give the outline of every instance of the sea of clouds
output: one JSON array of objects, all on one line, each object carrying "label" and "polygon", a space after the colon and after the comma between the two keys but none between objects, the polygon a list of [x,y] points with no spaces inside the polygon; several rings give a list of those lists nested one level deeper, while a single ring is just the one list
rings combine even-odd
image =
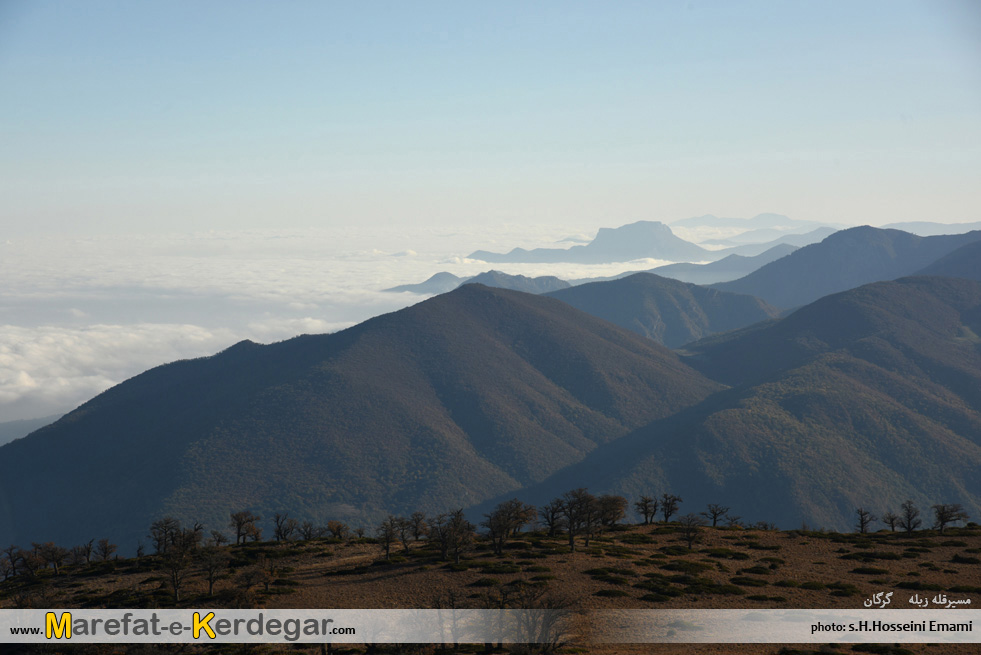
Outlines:
[{"label": "sea of clouds", "polygon": [[394,285],[421,282],[440,270],[468,277],[493,268],[527,276],[554,275],[567,279],[603,276],[660,265],[653,260],[607,265],[539,264],[491,265],[465,258],[475,249],[506,251],[514,247],[566,247],[594,235],[580,226],[537,226],[514,224],[465,231],[439,230],[275,230],[181,234],[23,237],[0,241],[0,275],[5,282],[0,292],[0,423],[67,412],[108,388],[147,369],[175,360],[211,355],[245,338],[265,344],[302,334],[332,332],[424,300],[425,296],[381,291]]}]

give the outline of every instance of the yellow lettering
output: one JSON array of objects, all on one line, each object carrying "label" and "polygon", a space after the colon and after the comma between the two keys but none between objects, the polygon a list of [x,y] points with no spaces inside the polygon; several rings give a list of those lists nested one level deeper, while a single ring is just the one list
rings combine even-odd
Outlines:
[{"label": "yellow lettering", "polygon": [[67,612],[63,613],[59,620],[54,612],[48,612],[46,615],[46,623],[45,632],[46,638],[51,639],[52,635],[58,639],[64,638],[71,639],[71,613]]},{"label": "yellow lettering", "polygon": [[193,613],[193,638],[198,639],[203,628],[211,639],[215,639],[216,635],[209,623],[215,616],[214,612],[209,612],[202,620],[198,612]]}]

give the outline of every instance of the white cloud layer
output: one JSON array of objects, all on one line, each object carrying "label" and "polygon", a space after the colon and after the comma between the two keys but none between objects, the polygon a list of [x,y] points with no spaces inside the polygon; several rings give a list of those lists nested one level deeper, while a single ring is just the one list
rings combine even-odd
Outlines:
[{"label": "white cloud layer", "polygon": [[0,243],[0,422],[39,417],[71,409],[109,387],[151,367],[178,359],[209,355],[246,338],[265,344],[301,334],[332,332],[423,300],[422,296],[381,292],[384,288],[422,281],[441,270],[468,277],[491,269],[529,276],[553,275],[567,279],[616,275],[624,271],[648,269],[665,262],[650,259],[622,264],[490,264],[465,257],[474,250],[507,251],[516,246],[528,248],[570,245],[566,237],[596,233],[579,225],[538,225],[529,222],[488,226],[470,231],[425,230],[351,231],[295,230],[156,235],[14,238]]},{"label": "white cloud layer", "polygon": [[236,337],[230,330],[211,330],[192,325],[170,325],[139,324],[135,325],[96,325],[79,328],[49,326],[34,328],[0,325],[0,421],[24,419],[70,409],[119,382],[151,367],[178,359],[212,354],[234,343]]}]

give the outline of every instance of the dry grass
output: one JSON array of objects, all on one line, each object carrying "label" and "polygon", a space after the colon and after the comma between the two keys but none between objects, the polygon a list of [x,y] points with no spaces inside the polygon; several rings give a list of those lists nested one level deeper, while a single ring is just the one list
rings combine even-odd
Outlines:
[{"label": "dry grass", "polygon": [[[379,546],[369,543],[310,542],[286,544],[269,543],[229,549],[240,563],[216,585],[216,598],[206,597],[207,586],[200,574],[191,577],[180,605],[187,607],[217,607],[244,602],[266,608],[405,608],[442,606],[477,607],[490,606],[524,586],[544,587],[547,594],[566,599],[575,610],[622,608],[861,608],[872,593],[894,591],[891,609],[905,609],[912,594],[933,597],[941,590],[952,599],[970,598],[972,608],[981,603],[981,530],[976,526],[937,533],[855,535],[705,528],[691,551],[671,526],[633,526],[592,539],[588,549],[579,541],[577,552],[569,553],[565,538],[550,539],[539,533],[524,534],[511,541],[501,557],[479,542],[458,567],[441,561],[421,544],[413,544],[408,556],[393,548],[393,562],[385,562]],[[0,585],[0,607],[32,605],[52,607],[173,607],[163,572],[153,570],[156,558],[145,558],[141,564],[131,559],[103,567],[68,568],[56,577],[47,572],[31,584],[15,580]],[[675,645],[593,648],[587,652],[624,653],[777,653],[780,645]],[[240,573],[251,568],[262,553],[275,581],[266,593],[261,585],[247,594],[242,592]],[[978,646],[904,645],[913,653],[975,653]],[[833,652],[853,653],[851,645],[839,645]],[[796,647],[804,652],[820,650],[813,645]]]}]

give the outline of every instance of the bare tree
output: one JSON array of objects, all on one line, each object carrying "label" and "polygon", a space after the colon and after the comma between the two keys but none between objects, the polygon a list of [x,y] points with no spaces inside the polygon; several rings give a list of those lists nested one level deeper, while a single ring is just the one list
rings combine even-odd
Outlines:
[{"label": "bare tree", "polygon": [[699,538],[699,528],[705,524],[704,520],[701,516],[691,513],[681,516],[679,520],[681,528],[681,534],[683,539],[687,544],[690,551],[693,545]]},{"label": "bare tree", "polygon": [[485,514],[485,520],[480,525],[488,529],[488,534],[495,552],[501,555],[504,544],[508,537],[516,535],[524,525],[534,520],[537,515],[537,510],[532,505],[527,505],[515,498],[498,504],[489,514]]},{"label": "bare tree", "polygon": [[98,541],[96,547],[96,553],[102,562],[108,561],[111,556],[118,550],[118,545],[110,543],[109,538],[103,538]]},{"label": "bare tree", "polygon": [[463,510],[459,509],[451,514],[448,523],[449,541],[449,549],[453,554],[455,563],[459,563],[462,555],[472,547],[474,540],[474,535],[476,527],[466,519]]},{"label": "bare tree", "polygon": [[960,504],[939,504],[932,506],[935,518],[934,528],[939,530],[942,535],[947,525],[962,521],[966,522],[969,516]]},{"label": "bare tree", "polygon": [[565,493],[561,498],[561,514],[565,528],[568,534],[570,551],[575,551],[575,537],[582,533],[589,535],[594,527],[590,524],[597,519],[596,498],[584,488],[579,488]]},{"label": "bare tree", "polygon": [[475,526],[466,520],[462,508],[449,514],[443,513],[428,520],[429,541],[439,549],[443,560],[447,560],[452,552],[456,564],[460,561],[462,554],[472,547],[474,536]]},{"label": "bare tree", "polygon": [[398,538],[402,545],[404,554],[409,555],[409,541],[411,534],[411,523],[406,517],[397,517],[395,526],[397,532]]},{"label": "bare tree", "polygon": [[923,523],[919,517],[920,513],[919,509],[915,506],[912,500],[907,500],[901,506],[901,512],[899,520],[899,525],[907,534],[911,534]]},{"label": "bare tree", "polygon": [[80,565],[86,562],[86,558],[84,550],[84,546],[80,545],[72,546],[69,557],[71,565]]},{"label": "bare tree", "polygon": [[542,506],[538,511],[541,519],[547,529],[548,536],[553,537],[562,529],[562,500],[557,498]]},{"label": "bare tree", "polygon": [[298,530],[299,524],[297,520],[289,516],[287,511],[282,513],[276,513],[273,518],[274,524],[274,536],[275,540],[280,542],[289,541],[294,533]]},{"label": "bare tree", "polygon": [[7,556],[7,560],[10,566],[12,577],[17,575],[17,565],[20,559],[19,551],[20,551],[19,547],[12,544],[4,549],[3,553]]},{"label": "bare tree", "polygon": [[194,546],[194,540],[191,536],[194,530],[183,530],[181,535],[168,549],[163,558],[163,566],[167,574],[172,591],[175,604],[179,603],[181,598],[181,592],[192,570]]},{"label": "bare tree", "polygon": [[652,523],[656,515],[659,505],[658,500],[654,497],[642,495],[638,501],[634,504],[636,511],[643,517],[644,525],[648,525]]},{"label": "bare tree", "polygon": [[208,581],[208,595],[213,597],[213,592],[214,584],[227,567],[229,560],[229,556],[226,551],[216,546],[209,546],[201,550],[198,559],[206,580]]},{"label": "bare tree", "polygon": [[604,495],[598,498],[598,503],[599,521],[602,526],[607,527],[612,527],[625,517],[628,504],[627,499],[622,496],[614,495]]},{"label": "bare tree", "polygon": [[50,564],[54,570],[54,574],[58,576],[60,566],[67,556],[69,552],[64,548],[52,542],[47,542],[42,544],[38,550],[38,554],[45,566]]},{"label": "bare tree", "polygon": [[177,534],[181,530],[180,522],[175,518],[168,516],[152,522],[148,535],[154,547],[156,554],[162,554],[167,552],[174,542]]},{"label": "bare tree", "polygon": [[5,581],[12,577],[13,577],[13,569],[9,560],[7,559],[0,559],[0,573],[3,577],[2,580]]},{"label": "bare tree", "polygon": [[718,520],[726,515],[730,508],[719,504],[707,504],[707,511],[701,513],[702,516],[711,520],[711,527],[717,527]]},{"label": "bare tree", "polygon": [[390,551],[392,543],[394,543],[398,537],[398,520],[394,515],[390,515],[376,528],[376,536],[379,542],[384,548],[386,560],[390,559]]},{"label": "bare tree", "polygon": [[450,540],[449,537],[448,527],[449,515],[445,513],[441,513],[427,520],[428,530],[427,528],[429,542],[440,550],[441,558],[444,561],[448,559],[449,547]]},{"label": "bare tree", "polygon": [[28,575],[34,577],[43,566],[43,561],[34,551],[19,549],[18,552],[18,560],[22,565]]},{"label": "bare tree", "polygon": [[661,510],[664,518],[664,522],[667,523],[670,521],[670,517],[678,512],[678,505],[684,500],[678,496],[672,494],[664,493],[661,499]]},{"label": "bare tree", "polygon": [[857,521],[856,528],[860,534],[864,534],[868,533],[870,525],[878,519],[875,515],[863,508],[861,507],[856,509]]},{"label": "bare tree", "polygon": [[307,541],[315,539],[323,536],[323,532],[321,528],[316,527],[312,522],[307,520],[300,525],[298,529],[302,540]]},{"label": "bare tree", "polygon": [[333,539],[342,540],[346,539],[350,531],[349,527],[343,522],[336,520],[329,520],[326,525],[326,529]]},{"label": "bare tree", "polygon": [[420,541],[426,534],[427,527],[426,522],[426,514],[420,511],[415,511],[409,518],[411,527],[411,531],[414,541]]},{"label": "bare tree", "polygon": [[509,534],[509,527],[506,515],[501,509],[500,505],[485,516],[485,520],[480,523],[480,526],[486,528],[488,532],[488,536],[495,554],[502,555],[504,545]]},{"label": "bare tree", "polygon": [[262,517],[245,510],[230,514],[229,527],[234,530],[236,538],[235,545],[244,544],[249,537],[254,541],[258,541],[261,536],[261,531],[256,524]]},{"label": "bare tree", "polygon": [[81,545],[82,551],[84,554],[86,563],[90,563],[92,555],[94,551],[94,544],[96,540],[92,539],[87,542]]},{"label": "bare tree", "polygon": [[211,535],[209,541],[209,545],[216,547],[220,547],[230,541],[223,533],[218,530],[212,530]]},{"label": "bare tree", "polygon": [[737,515],[727,515],[725,518],[727,527],[733,528],[734,527],[741,527],[742,525],[741,521],[742,517]]},{"label": "bare tree", "polygon": [[899,523],[901,517],[890,511],[883,515],[882,522],[890,528],[891,532],[895,532],[896,527]]}]

